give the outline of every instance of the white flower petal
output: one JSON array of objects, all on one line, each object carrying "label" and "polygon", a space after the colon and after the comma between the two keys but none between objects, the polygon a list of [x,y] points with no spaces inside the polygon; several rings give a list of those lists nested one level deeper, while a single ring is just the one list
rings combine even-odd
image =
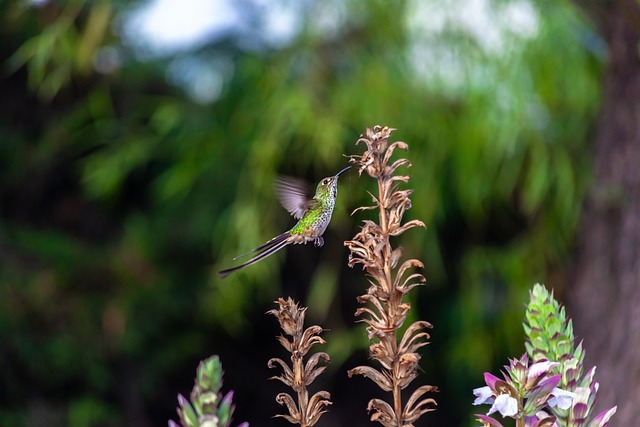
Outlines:
[{"label": "white flower petal", "polygon": [[486,415],[489,415],[497,411],[501,413],[502,416],[507,417],[512,417],[517,414],[518,410],[518,403],[516,399],[507,394],[501,394],[496,398],[494,403],[489,411]]},{"label": "white flower petal", "polygon": [[473,403],[473,405],[485,404],[489,404],[494,402],[493,393],[489,386],[485,386],[483,387],[477,388],[473,390],[473,394],[477,397],[476,398]]},{"label": "white flower petal", "polygon": [[573,392],[571,392],[557,388],[554,388],[551,392],[552,397],[548,401],[549,406],[553,408],[553,407],[557,406],[559,408],[564,410],[569,409],[572,405],[573,399],[576,398],[577,394]]}]

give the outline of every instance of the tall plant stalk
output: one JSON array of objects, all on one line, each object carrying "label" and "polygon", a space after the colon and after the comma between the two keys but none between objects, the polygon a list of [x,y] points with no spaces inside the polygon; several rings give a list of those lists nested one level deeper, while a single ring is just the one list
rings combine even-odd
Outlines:
[{"label": "tall plant stalk", "polygon": [[269,360],[268,365],[271,369],[279,366],[282,370],[282,374],[271,378],[277,379],[292,389],[296,394],[296,400],[289,393],[278,393],[276,401],[287,408],[289,414],[279,414],[275,417],[282,417],[291,423],[304,427],[311,427],[317,423],[322,414],[326,412],[326,407],[331,404],[330,393],[326,391],[318,391],[310,397],[307,388],[325,369],[325,364],[331,362],[328,353],[318,352],[313,354],[304,362],[305,357],[313,346],[317,344],[322,344],[326,342],[319,336],[323,329],[317,324],[304,329],[306,307],[299,307],[297,303],[290,298],[285,299],[279,298],[276,302],[278,308],[268,312],[276,317],[284,333],[277,339],[290,354],[291,366],[279,358],[273,358]]},{"label": "tall plant stalk", "polygon": [[357,165],[359,174],[366,173],[377,182],[378,195],[372,195],[374,205],[357,208],[354,213],[361,210],[378,209],[378,222],[364,219],[361,231],[344,244],[350,249],[349,267],[361,264],[370,278],[367,293],[358,297],[358,302],[364,305],[355,312],[367,326],[368,337],[371,342],[369,349],[370,357],[381,365],[380,370],[367,366],[359,366],[347,372],[350,377],[357,374],[370,378],[382,389],[392,394],[392,405],[381,399],[369,400],[368,409],[372,413],[371,420],[379,422],[386,427],[410,426],[424,413],[434,410],[435,400],[423,396],[438,389],[427,384],[417,388],[403,406],[402,391],[416,378],[420,356],[416,351],[428,343],[429,335],[425,330],[433,326],[427,321],[417,321],[408,326],[403,335],[399,331],[403,326],[411,308],[404,296],[415,287],[424,284],[426,278],[420,273],[407,274],[411,269],[424,267],[418,259],[407,259],[398,266],[402,255],[402,247],[392,247],[390,240],[391,236],[397,236],[414,227],[424,227],[424,223],[416,219],[402,224],[403,215],[411,206],[411,189],[399,189],[399,184],[409,182],[409,176],[394,174],[400,166],[412,166],[407,159],[401,158],[389,163],[396,149],[408,150],[408,144],[399,141],[388,143],[393,129],[387,127],[375,126],[359,138],[356,144],[365,143],[367,150],[361,155],[351,156],[350,162]]}]

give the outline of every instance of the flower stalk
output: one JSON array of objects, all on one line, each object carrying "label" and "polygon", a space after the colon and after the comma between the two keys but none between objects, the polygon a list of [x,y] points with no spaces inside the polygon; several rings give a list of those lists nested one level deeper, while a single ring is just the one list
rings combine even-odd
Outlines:
[{"label": "flower stalk", "polygon": [[499,378],[489,373],[484,374],[486,386],[475,389],[473,392],[476,397],[473,405],[486,404],[492,405],[486,415],[476,414],[477,420],[486,426],[502,427],[502,424],[490,416],[498,411],[504,417],[509,417],[515,419],[517,427],[550,427],[556,425],[556,417],[550,413],[553,408],[568,409],[576,394],[559,388],[560,375],[554,375],[552,371],[559,364],[542,359],[530,365],[527,355],[523,355],[520,359],[512,359],[504,370],[503,378]]},{"label": "flower stalk", "polygon": [[271,378],[279,380],[291,388],[296,394],[296,401],[289,393],[281,393],[276,396],[276,401],[280,404],[286,406],[288,411],[287,415],[280,414],[276,415],[302,427],[309,427],[315,425],[322,414],[326,412],[325,407],[331,404],[330,395],[327,391],[319,391],[310,397],[307,388],[325,369],[325,365],[319,365],[320,362],[329,363],[331,359],[327,353],[319,352],[311,355],[305,363],[304,359],[313,345],[326,343],[319,335],[322,331],[322,327],[315,325],[304,329],[304,323],[306,307],[299,308],[297,304],[290,298],[286,300],[280,298],[275,302],[279,307],[268,312],[276,317],[285,335],[279,335],[278,340],[281,344],[291,355],[291,367],[280,358],[273,358],[268,361],[269,368],[282,367],[282,374]]},{"label": "flower stalk", "polygon": [[560,375],[559,386],[576,394],[573,404],[567,408],[553,408],[552,412],[557,418],[557,427],[574,426],[605,426],[617,410],[616,406],[602,412],[590,419],[594,407],[599,384],[595,380],[595,366],[584,373],[584,352],[581,342],[576,345],[573,332],[572,321],[566,315],[565,308],[558,303],[550,292],[541,284],[536,284],[530,293],[530,299],[526,312],[526,321],[524,325],[526,338],[525,347],[530,358],[534,361],[542,359],[556,360],[558,364],[553,371]]},{"label": "flower stalk", "polygon": [[[179,407],[177,408],[180,424],[173,421],[168,422],[169,427],[231,427],[232,418],[235,407],[232,402],[233,390],[223,396],[221,392],[224,372],[219,357],[215,355],[199,363],[197,370],[195,383],[190,396],[190,401],[180,394],[178,396]],[[249,427],[246,422],[237,427]]]},{"label": "flower stalk", "polygon": [[426,393],[437,391],[437,387],[426,385],[417,388],[403,406],[402,392],[416,378],[420,356],[416,351],[428,343],[429,335],[425,330],[433,326],[427,321],[417,321],[407,327],[403,335],[399,332],[410,312],[410,304],[403,298],[412,289],[425,283],[424,275],[417,273],[407,274],[411,269],[424,267],[418,259],[408,259],[401,263],[402,248],[391,246],[390,237],[399,235],[412,228],[425,226],[422,221],[412,220],[402,224],[404,212],[411,207],[411,189],[400,189],[399,184],[409,182],[409,176],[394,174],[400,166],[411,167],[410,162],[402,157],[390,163],[395,149],[407,150],[409,145],[400,141],[388,143],[393,129],[387,127],[375,126],[359,138],[356,144],[364,143],[367,149],[363,154],[350,157],[350,162],[357,165],[359,174],[366,173],[377,182],[378,195],[371,194],[374,205],[357,208],[354,212],[365,210],[378,210],[378,222],[364,219],[362,229],[353,239],[345,242],[350,251],[348,266],[361,265],[370,278],[367,293],[356,298],[363,306],[356,311],[356,315],[367,324],[367,333],[371,344],[369,348],[370,357],[381,365],[380,370],[367,366],[359,366],[348,371],[349,376],[362,375],[372,380],[383,390],[392,393],[392,405],[380,399],[369,400],[368,409],[372,414],[370,419],[388,427],[411,426],[424,413],[434,410],[435,399],[423,397]]},{"label": "flower stalk", "polygon": [[618,408],[614,406],[589,419],[599,385],[594,379],[595,367],[582,375],[584,354],[581,344],[575,346],[571,319],[566,317],[565,311],[544,286],[536,284],[531,292],[526,314],[527,321],[524,325],[526,337],[525,346],[528,352],[519,359],[513,359],[505,368],[502,379],[485,372],[485,386],[474,390],[475,399],[474,404],[492,404],[486,415],[476,413],[476,418],[483,426],[502,427],[502,423],[491,416],[498,411],[502,416],[516,419],[516,427],[606,427]]}]

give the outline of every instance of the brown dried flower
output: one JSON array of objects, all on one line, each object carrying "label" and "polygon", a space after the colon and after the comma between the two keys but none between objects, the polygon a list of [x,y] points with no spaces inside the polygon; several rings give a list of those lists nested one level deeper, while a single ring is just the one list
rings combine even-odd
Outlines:
[{"label": "brown dried flower", "polygon": [[273,358],[268,361],[268,367],[273,368],[279,365],[283,371],[281,375],[270,378],[277,379],[293,389],[297,394],[297,404],[292,396],[286,393],[277,394],[276,401],[288,409],[289,415],[276,415],[276,417],[282,417],[294,424],[306,427],[315,425],[322,414],[326,412],[325,407],[331,404],[329,392],[319,391],[309,398],[307,388],[325,369],[324,365],[318,365],[321,361],[326,364],[330,362],[330,357],[325,352],[318,352],[309,357],[306,364],[302,361],[313,345],[326,343],[319,335],[323,331],[320,326],[311,326],[304,330],[304,323],[306,307],[300,308],[290,297],[286,300],[280,298],[275,302],[279,307],[268,312],[277,318],[283,331],[289,338],[282,335],[277,338],[287,351],[291,353],[291,367],[281,359]]},{"label": "brown dried flower", "polygon": [[398,236],[413,227],[425,227],[424,223],[416,219],[402,224],[402,218],[406,210],[411,207],[411,189],[398,189],[399,184],[409,182],[409,176],[393,175],[399,166],[412,166],[407,159],[398,159],[388,164],[396,149],[408,150],[408,144],[399,141],[389,144],[389,138],[394,128],[375,126],[359,138],[356,144],[365,142],[367,149],[362,156],[351,156],[350,162],[358,165],[360,175],[365,172],[377,181],[378,196],[371,194],[374,205],[359,208],[354,211],[378,209],[378,222],[364,219],[361,231],[344,244],[350,249],[349,266],[353,267],[360,264],[370,277],[367,293],[357,298],[364,305],[355,312],[367,326],[368,339],[373,342],[369,348],[371,358],[380,362],[381,369],[365,366],[356,367],[348,372],[350,377],[357,374],[371,378],[382,390],[393,393],[393,406],[380,399],[372,399],[368,406],[372,421],[376,421],[387,427],[410,427],[422,414],[434,410],[435,399],[422,397],[428,392],[438,391],[436,387],[427,385],[420,387],[413,392],[403,407],[401,393],[416,377],[420,356],[416,351],[426,344],[429,334],[424,330],[433,326],[427,321],[418,321],[408,326],[401,338],[398,331],[410,313],[410,305],[402,299],[412,288],[424,284],[425,278],[419,273],[407,274],[410,269],[424,267],[418,259],[407,259],[399,265],[402,254],[402,247],[392,248],[389,236]]}]

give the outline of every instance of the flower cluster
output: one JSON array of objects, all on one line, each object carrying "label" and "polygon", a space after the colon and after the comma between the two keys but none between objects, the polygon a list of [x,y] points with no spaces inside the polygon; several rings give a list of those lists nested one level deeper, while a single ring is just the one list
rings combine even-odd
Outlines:
[{"label": "flower cluster", "polygon": [[399,265],[402,254],[402,247],[393,248],[390,242],[390,236],[397,236],[414,227],[425,227],[421,221],[413,220],[402,224],[402,218],[406,210],[411,207],[411,189],[400,190],[397,184],[409,182],[409,176],[394,175],[397,167],[411,165],[407,159],[400,159],[388,164],[396,149],[408,149],[407,143],[399,142],[388,143],[393,129],[377,126],[366,131],[356,143],[365,143],[367,149],[362,156],[352,156],[349,161],[359,166],[359,174],[365,172],[377,181],[378,196],[372,195],[374,205],[360,208],[353,211],[377,209],[379,221],[365,220],[361,230],[352,240],[344,242],[350,251],[349,267],[361,264],[371,278],[368,292],[358,298],[358,302],[366,305],[355,312],[367,325],[368,338],[372,343],[369,348],[370,357],[379,362],[381,369],[365,366],[356,367],[348,372],[350,377],[357,374],[370,378],[382,389],[393,394],[393,406],[380,399],[372,399],[367,408],[373,412],[371,419],[387,427],[412,425],[420,416],[433,409],[436,400],[423,397],[428,392],[437,391],[436,387],[427,385],[417,388],[403,407],[401,393],[416,377],[420,358],[417,350],[426,344],[429,334],[424,330],[432,325],[425,321],[418,321],[408,326],[401,338],[399,332],[410,312],[410,306],[403,298],[413,288],[426,282],[420,273],[406,274],[414,267],[422,268],[423,264],[418,259],[408,259]]},{"label": "flower cluster", "polygon": [[278,309],[268,311],[276,317],[283,331],[290,339],[282,335],[277,338],[286,350],[291,353],[291,368],[282,359],[273,358],[268,361],[268,367],[273,368],[278,364],[282,369],[282,375],[274,377],[293,389],[297,394],[297,404],[292,396],[286,393],[277,394],[276,401],[287,407],[289,415],[275,415],[284,418],[293,424],[298,424],[303,427],[314,426],[322,414],[326,412],[325,407],[331,404],[329,392],[319,391],[309,398],[307,387],[324,371],[325,367],[318,365],[320,361],[327,363],[331,361],[327,353],[319,352],[314,354],[304,363],[304,358],[313,345],[326,342],[318,335],[322,332],[321,326],[311,326],[304,330],[304,324],[306,308],[300,308],[290,297],[286,300],[279,298],[276,302]]},{"label": "flower cluster", "polygon": [[559,363],[555,369],[561,376],[559,386],[576,394],[570,408],[552,408],[552,413],[556,416],[558,427],[580,426],[604,426],[616,411],[617,407],[611,408],[600,413],[590,421],[589,417],[593,408],[599,384],[594,380],[595,372],[595,367],[591,368],[587,373],[583,375],[584,352],[581,343],[575,345],[571,319],[567,318],[564,307],[560,306],[551,293],[542,285],[536,284],[530,294],[530,301],[527,307],[526,316],[527,321],[524,326],[527,339],[525,343],[528,355],[535,361],[545,359],[554,360]]},{"label": "flower cluster", "polygon": [[511,359],[509,366],[505,366],[504,380],[485,372],[485,380],[486,386],[473,390],[475,397],[474,405],[485,404],[493,404],[486,415],[476,414],[477,419],[485,426],[503,427],[501,423],[488,416],[498,411],[503,417],[510,417],[519,421],[518,425],[529,427],[547,427],[556,426],[556,417],[550,414],[547,410],[557,407],[563,409],[569,408],[576,394],[557,387],[561,376],[552,374],[551,370],[560,364],[542,359],[530,365],[528,357],[524,355],[519,359]]},{"label": "flower cluster", "polygon": [[[478,420],[485,426],[501,427],[502,423],[489,416],[498,411],[502,416],[516,419],[516,426],[539,427],[606,427],[618,407],[612,407],[589,419],[592,410],[599,384],[594,381],[595,367],[582,375],[584,354],[581,344],[575,346],[571,320],[566,317],[565,311],[544,286],[536,284],[531,293],[526,313],[527,322],[523,325],[527,338],[525,344],[528,355],[524,355],[519,361],[515,359],[511,361],[502,380],[485,372],[486,386],[474,390],[475,399],[474,404],[493,404],[487,415],[476,415]],[[529,358],[533,362],[529,367]]]},{"label": "flower cluster", "polygon": [[[181,425],[172,421],[168,422],[169,427],[230,427],[232,420],[232,416],[235,408],[232,402],[233,391],[228,392],[223,398],[221,391],[224,372],[218,356],[213,356],[199,363],[196,375],[195,384],[190,396],[191,403],[182,395],[178,395],[179,406],[177,410]],[[248,427],[249,423],[242,423],[238,427]]]}]

